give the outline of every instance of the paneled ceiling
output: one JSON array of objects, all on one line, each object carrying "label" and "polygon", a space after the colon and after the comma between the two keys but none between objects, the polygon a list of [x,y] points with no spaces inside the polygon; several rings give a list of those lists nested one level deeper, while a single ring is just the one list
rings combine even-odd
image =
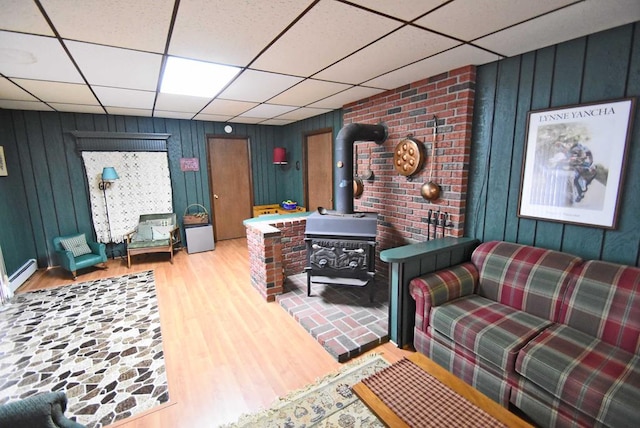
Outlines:
[{"label": "paneled ceiling", "polygon": [[[333,110],[354,101],[468,64],[479,65],[640,20],[640,1],[634,0],[295,0],[0,0],[0,108],[161,117],[242,123],[284,125]],[[242,72],[213,98],[166,94],[159,91],[163,68],[168,55],[240,67]]]}]

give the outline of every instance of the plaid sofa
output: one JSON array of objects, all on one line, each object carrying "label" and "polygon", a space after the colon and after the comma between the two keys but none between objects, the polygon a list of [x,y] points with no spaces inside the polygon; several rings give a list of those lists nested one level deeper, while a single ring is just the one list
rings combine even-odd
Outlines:
[{"label": "plaid sofa", "polygon": [[640,427],[640,269],[601,261],[585,261],[570,254],[502,241],[491,241],[478,246],[468,262],[413,279],[410,283],[410,292],[416,303],[414,342],[415,348],[504,406],[515,405],[540,426],[589,426]]}]

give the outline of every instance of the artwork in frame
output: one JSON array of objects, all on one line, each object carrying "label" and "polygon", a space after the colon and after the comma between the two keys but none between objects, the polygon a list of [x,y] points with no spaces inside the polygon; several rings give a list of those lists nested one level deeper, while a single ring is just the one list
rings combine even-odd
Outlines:
[{"label": "artwork in frame", "polygon": [[3,146],[0,146],[0,176],[8,176],[8,173],[6,160]]},{"label": "artwork in frame", "polygon": [[523,217],[612,229],[616,227],[616,218],[622,186],[626,155],[632,128],[632,119],[635,106],[635,97],[615,100],[528,112],[526,143],[523,163],[518,216]]},{"label": "artwork in frame", "polygon": [[180,158],[180,163],[181,171],[185,172],[188,171],[199,171],[199,159],[197,158]]}]

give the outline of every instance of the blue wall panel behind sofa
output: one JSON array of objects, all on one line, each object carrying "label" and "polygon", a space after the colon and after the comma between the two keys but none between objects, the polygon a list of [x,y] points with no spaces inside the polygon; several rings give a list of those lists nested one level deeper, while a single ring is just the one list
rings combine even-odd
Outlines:
[{"label": "blue wall panel behind sofa", "polygon": [[640,23],[634,23],[493,63],[478,67],[468,203],[465,231],[466,235],[485,241],[496,239],[522,243],[569,252],[585,258],[607,260],[636,266],[640,265],[640,114],[640,107],[636,105],[633,133],[631,137],[619,210],[617,229],[612,230],[538,220],[519,218],[517,214],[523,156],[526,134],[527,111],[532,110],[635,96],[640,96]]}]

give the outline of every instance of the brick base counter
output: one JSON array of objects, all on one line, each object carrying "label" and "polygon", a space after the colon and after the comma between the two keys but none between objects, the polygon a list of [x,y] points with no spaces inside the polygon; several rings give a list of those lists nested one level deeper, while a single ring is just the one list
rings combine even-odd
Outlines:
[{"label": "brick base counter", "polygon": [[251,285],[268,301],[274,301],[276,295],[283,294],[284,277],[303,273],[306,261],[306,249],[304,240],[307,212],[298,214],[265,216],[245,220],[246,233],[249,253]]}]

